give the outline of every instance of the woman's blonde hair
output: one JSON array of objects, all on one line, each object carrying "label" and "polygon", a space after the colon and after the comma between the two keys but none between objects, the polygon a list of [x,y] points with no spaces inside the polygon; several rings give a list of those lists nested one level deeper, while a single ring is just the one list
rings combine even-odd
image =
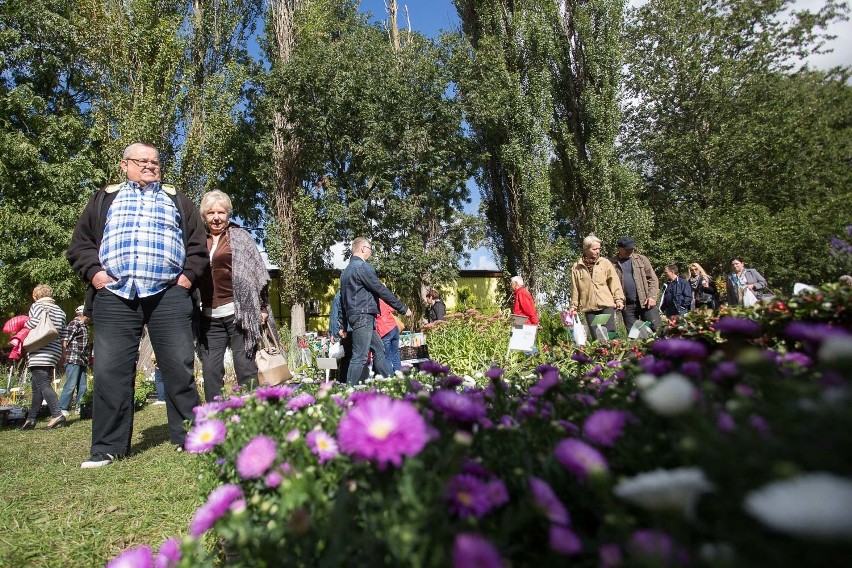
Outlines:
[{"label": "woman's blonde hair", "polygon": [[587,252],[594,243],[602,243],[601,239],[600,239],[593,234],[591,234],[584,238],[583,243],[583,253]]},{"label": "woman's blonde hair", "polygon": [[34,288],[33,293],[33,298],[36,300],[47,297],[52,297],[53,293],[51,286],[44,284],[39,284]]},{"label": "woman's blonde hair", "polygon": [[203,195],[199,209],[203,218],[212,206],[218,203],[222,204],[227,212],[230,220],[233,210],[232,203],[230,197],[225,193],[219,190],[212,190]]},{"label": "woman's blonde hair", "polygon": [[700,264],[696,263],[691,263],[688,267],[690,271],[697,268],[698,274],[707,280],[711,280],[709,276]]}]

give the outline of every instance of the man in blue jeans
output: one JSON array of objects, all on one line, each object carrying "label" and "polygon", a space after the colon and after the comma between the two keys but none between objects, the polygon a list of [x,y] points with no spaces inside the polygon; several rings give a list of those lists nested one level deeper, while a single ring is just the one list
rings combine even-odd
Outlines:
[{"label": "man in blue jeans", "polygon": [[86,316],[84,314],[84,306],[76,307],[75,318],[67,325],[63,342],[63,348],[66,354],[66,361],[65,370],[66,380],[59,401],[62,414],[67,417],[75,388],[77,389],[76,411],[79,415],[82,400],[87,390],[86,371],[89,363],[90,347]]},{"label": "man in blue jeans", "polygon": [[90,284],[85,314],[92,313],[95,335],[94,387],[91,458],[81,464],[82,469],[106,466],[129,451],[133,425],[136,360],[143,329],[147,325],[149,336],[165,384],[167,417],[171,442],[181,450],[187,436],[182,423],[194,420],[193,408],[200,403],[193,374],[194,355],[193,316],[194,308],[190,290],[209,266],[205,231],[199,211],[193,202],[160,180],[160,159],[158,150],[149,144],[135,143],[125,149],[120,165],[127,181],[96,192],[84,210],[75,229],[66,255],[74,270]]},{"label": "man in blue jeans", "polygon": [[[375,372],[385,375],[390,375],[384,353],[384,345],[376,330],[376,317],[379,313],[378,298],[382,299],[400,313],[411,316],[412,312],[385,286],[378,280],[375,270],[368,261],[372,254],[372,246],[365,237],[357,237],[352,245],[352,257],[349,264],[343,272],[340,281],[340,312],[338,318],[338,333],[342,339],[351,333],[353,353],[348,372],[347,381],[350,385],[357,385],[368,377],[367,359],[369,352],[373,351],[373,365]],[[351,331],[347,333],[347,323]]]}]

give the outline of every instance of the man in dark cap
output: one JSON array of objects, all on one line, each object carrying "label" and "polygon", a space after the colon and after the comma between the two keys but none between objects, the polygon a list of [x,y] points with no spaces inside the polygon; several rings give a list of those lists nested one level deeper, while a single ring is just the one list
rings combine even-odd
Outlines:
[{"label": "man in dark cap", "polygon": [[635,243],[633,237],[624,236],[617,239],[618,254],[609,259],[614,266],[620,278],[626,299],[622,315],[625,327],[629,330],[637,320],[650,322],[653,329],[657,330],[660,326],[660,318],[657,300],[659,293],[659,282],[649,259],[643,255],[635,252]]}]

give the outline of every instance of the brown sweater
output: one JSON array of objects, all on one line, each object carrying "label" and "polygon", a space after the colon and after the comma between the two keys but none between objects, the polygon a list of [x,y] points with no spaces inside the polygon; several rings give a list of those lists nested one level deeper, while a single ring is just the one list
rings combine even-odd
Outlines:
[{"label": "brown sweater", "polygon": [[[210,263],[210,271],[206,273],[199,283],[202,304],[204,308],[216,308],[234,301],[233,292],[232,267],[232,253],[228,231],[226,231],[220,236],[219,241]],[[213,246],[213,237],[207,234],[207,249],[209,253]]]}]

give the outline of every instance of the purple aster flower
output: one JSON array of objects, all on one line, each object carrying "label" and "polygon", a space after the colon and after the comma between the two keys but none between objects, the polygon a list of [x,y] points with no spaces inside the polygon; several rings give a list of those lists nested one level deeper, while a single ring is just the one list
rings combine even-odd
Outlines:
[{"label": "purple aster flower", "polygon": [[581,364],[588,364],[593,362],[592,358],[580,351],[577,351],[572,354],[570,358],[575,361]]},{"label": "purple aster flower", "polygon": [[208,420],[222,410],[222,406],[221,403],[214,402],[210,402],[195,407],[193,410],[195,417],[195,422],[198,423]]},{"label": "purple aster flower", "polygon": [[245,402],[243,398],[239,397],[231,397],[222,403],[221,406],[224,409],[234,409],[241,408],[245,406]]},{"label": "purple aster flower", "polygon": [[501,377],[504,373],[504,369],[494,366],[496,367],[492,367],[487,371],[484,374],[485,377],[491,379],[497,379]]},{"label": "purple aster flower", "polygon": [[749,423],[752,428],[759,433],[762,437],[767,438],[771,438],[771,429],[767,421],[761,416],[756,414],[752,414],[749,418]]},{"label": "purple aster flower", "polygon": [[224,440],[227,434],[227,429],[225,423],[220,420],[212,419],[196,424],[186,436],[185,449],[191,453],[207,453]]},{"label": "purple aster flower", "polygon": [[611,360],[606,363],[607,368],[616,368],[621,366],[622,362],[619,360]]},{"label": "purple aster flower", "polygon": [[311,395],[307,393],[302,393],[295,396],[288,401],[286,408],[293,411],[297,411],[301,409],[311,405],[315,403],[315,398]]},{"label": "purple aster flower", "polygon": [[714,324],[714,328],[724,336],[731,337],[729,336],[755,337],[759,335],[761,331],[761,326],[759,322],[750,319],[738,317],[727,316],[721,318]]},{"label": "purple aster flower", "polygon": [[509,429],[518,427],[519,425],[518,421],[513,417],[509,415],[502,415],[499,420],[499,424],[501,427]]},{"label": "purple aster flower", "polygon": [[577,393],[571,397],[582,405],[587,406],[593,406],[597,403],[597,399],[593,396],[588,394],[582,393]]},{"label": "purple aster flower", "polygon": [[617,543],[606,543],[601,545],[598,552],[599,558],[599,564],[600,568],[614,568],[623,564],[623,556],[620,548]]},{"label": "purple aster flower", "polygon": [[468,474],[458,474],[449,481],[446,490],[446,497],[450,512],[460,517],[473,516],[480,519],[489,512],[493,507],[488,489],[488,483],[478,477]]},{"label": "purple aster flower", "polygon": [[352,407],[340,421],[337,434],[341,450],[359,459],[374,461],[382,470],[389,462],[398,468],[401,464],[403,456],[415,456],[422,450],[428,439],[425,420],[411,403],[383,395],[379,395],[361,402]]},{"label": "purple aster flower", "polygon": [[702,374],[702,366],[699,362],[693,361],[686,361],[681,366],[681,372],[685,375],[695,378],[700,378]]},{"label": "purple aster flower", "polygon": [[582,544],[576,533],[567,527],[554,524],[550,526],[549,533],[549,545],[552,550],[557,553],[568,556],[577,554],[582,551]]},{"label": "purple aster flower", "polygon": [[435,386],[440,389],[454,389],[461,385],[463,382],[462,378],[455,375],[450,375],[439,379],[435,381]]},{"label": "purple aster flower", "polygon": [[602,446],[610,447],[614,445],[616,439],[622,435],[626,421],[630,416],[628,412],[601,409],[596,411],[587,417],[583,425],[583,434],[586,439],[597,445]]},{"label": "purple aster flower", "polygon": [[232,503],[243,496],[242,490],[239,486],[232,484],[225,484],[213,490],[208,497],[207,502],[196,510],[190,525],[190,534],[196,538],[202,535],[214,525],[216,521],[223,517],[228,511]]},{"label": "purple aster flower", "polygon": [[806,368],[810,367],[813,363],[812,359],[806,354],[796,351],[785,354],[780,361],[783,363],[790,363],[801,367]]},{"label": "purple aster flower", "polygon": [[149,546],[138,546],[125,551],[107,564],[107,568],[154,568],[154,561],[152,551]]},{"label": "purple aster flower", "polygon": [[159,549],[157,557],[155,559],[155,568],[173,568],[181,560],[182,556],[180,541],[176,538],[170,538],[162,543]]},{"label": "purple aster flower", "polygon": [[492,478],[492,473],[487,468],[477,461],[470,459],[465,459],[461,468],[461,473],[476,476],[485,480]]},{"label": "purple aster flower", "polygon": [[608,465],[606,460],[600,452],[591,446],[579,440],[569,438],[558,443],[554,451],[557,460],[567,469],[575,474],[580,480],[585,481],[589,475],[599,473],[608,473]]},{"label": "purple aster flower", "polygon": [[272,401],[285,399],[292,395],[295,390],[293,387],[285,385],[279,385],[277,386],[263,386],[259,387],[255,390],[254,394],[258,400],[268,400]]},{"label": "purple aster flower", "polygon": [[342,397],[336,394],[331,396],[332,400],[337,407],[345,409],[348,405],[347,401]]},{"label": "purple aster flower", "polygon": [[736,377],[739,373],[739,369],[736,363],[731,361],[722,361],[712,370],[710,377],[714,382],[721,382],[727,378]]},{"label": "purple aster flower", "polygon": [[247,506],[245,499],[241,498],[237,499],[230,504],[229,509],[230,512],[236,514],[244,512],[246,510]]},{"label": "purple aster flower", "polygon": [[596,365],[584,375],[588,378],[589,378],[597,376],[601,371],[603,368],[600,364]]},{"label": "purple aster flower", "polygon": [[411,392],[416,393],[420,392],[420,391],[424,390],[424,388],[423,384],[419,381],[415,379],[411,379],[409,384],[410,390]]},{"label": "purple aster flower", "polygon": [[503,481],[498,478],[494,478],[487,483],[486,488],[486,493],[492,508],[496,508],[505,504],[509,501],[509,497],[507,489]]},{"label": "purple aster flower", "polygon": [[487,409],[482,397],[474,394],[462,394],[448,390],[438,390],[431,397],[432,404],[435,408],[448,418],[461,422],[475,422],[486,416]]},{"label": "purple aster flower", "polygon": [[449,367],[444,366],[437,362],[429,360],[419,363],[419,369],[423,372],[428,373],[434,375],[445,374],[449,373],[450,369]]},{"label": "purple aster flower", "polygon": [[580,428],[572,422],[563,419],[559,419],[554,422],[560,426],[564,428],[569,434],[578,435],[580,432]]},{"label": "purple aster flower", "polygon": [[748,385],[742,383],[738,383],[738,384],[734,386],[734,392],[740,396],[746,398],[751,398],[754,394],[754,388]]},{"label": "purple aster flower", "polygon": [[627,546],[629,551],[633,554],[637,556],[649,559],[653,559],[662,564],[668,564],[676,561],[684,564],[688,559],[686,552],[683,548],[678,546],[668,534],[658,531],[643,529],[634,532],[631,536]]},{"label": "purple aster flower", "polygon": [[306,441],[311,451],[318,456],[320,465],[324,463],[338,455],[339,451],[337,442],[332,437],[322,430],[313,430],[306,435]]},{"label": "purple aster flower", "polygon": [[503,568],[504,565],[496,548],[486,538],[474,533],[461,533],[456,536],[452,554],[454,568],[468,568],[472,567],[483,568]]},{"label": "purple aster flower", "polygon": [[786,328],[784,334],[787,338],[813,344],[818,344],[830,337],[849,335],[845,330],[822,323],[815,323],[800,321],[796,321],[789,324]]},{"label": "purple aster flower", "polygon": [[727,434],[732,433],[736,428],[736,423],[732,415],[728,413],[724,412],[719,412],[717,419],[717,429],[721,432]]},{"label": "purple aster flower", "polygon": [[251,440],[239,453],[236,462],[237,471],[241,478],[245,480],[252,479],[257,479],[264,475],[274,462],[277,456],[277,443],[272,439],[263,435],[258,435]]},{"label": "purple aster flower", "polygon": [[266,474],[264,481],[265,486],[269,488],[274,489],[278,487],[281,483],[283,479],[282,475],[279,471],[273,470]]},{"label": "purple aster flower", "polygon": [[654,342],[651,347],[652,350],[664,356],[672,358],[703,358],[707,356],[707,347],[703,344],[693,340],[678,338],[670,338],[668,339],[659,339]]},{"label": "purple aster flower", "polygon": [[529,487],[536,505],[545,515],[550,522],[560,525],[566,526],[570,524],[570,518],[567,510],[549,485],[543,480],[539,478],[531,476],[529,479]]},{"label": "purple aster flower", "polygon": [[554,373],[550,373],[542,374],[541,378],[529,389],[530,394],[538,397],[542,396],[552,388],[559,384],[560,380],[558,372]]}]

